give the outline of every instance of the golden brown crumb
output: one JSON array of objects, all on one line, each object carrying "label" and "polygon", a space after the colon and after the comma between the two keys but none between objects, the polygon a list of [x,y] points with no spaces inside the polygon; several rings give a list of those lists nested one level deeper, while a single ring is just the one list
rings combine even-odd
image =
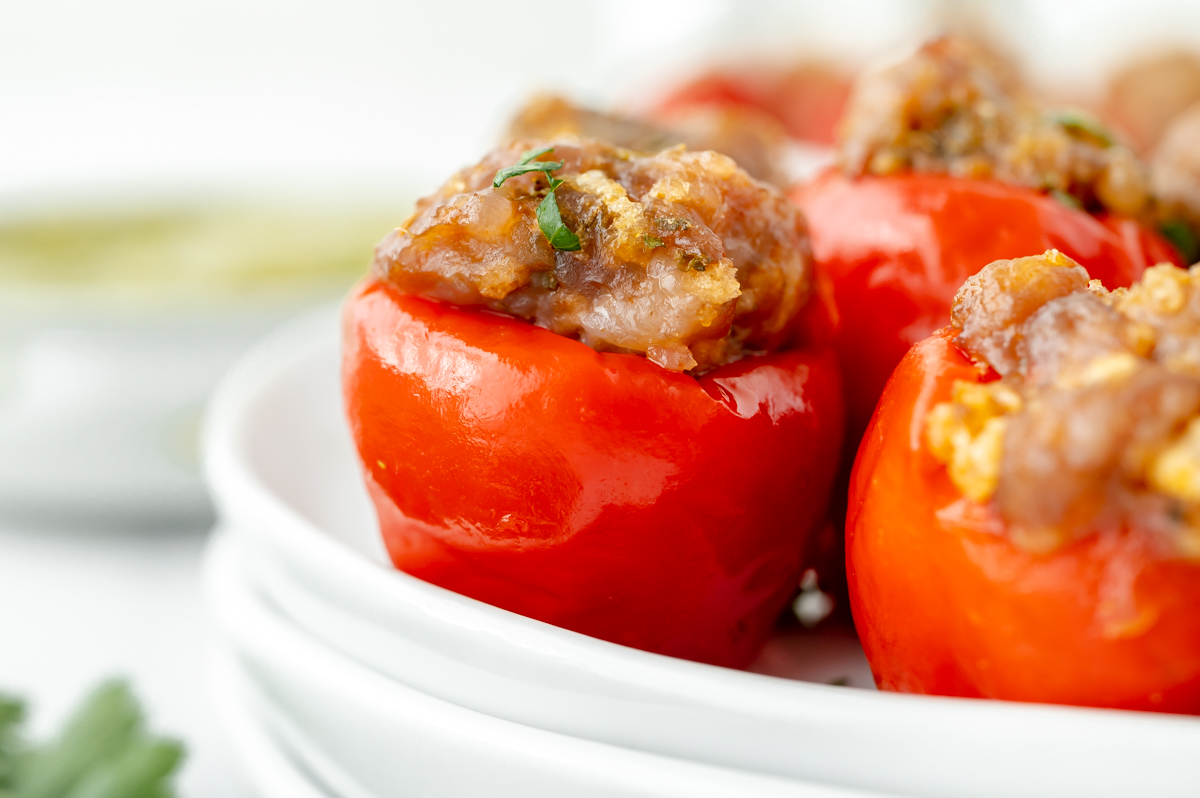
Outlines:
[{"label": "golden brown crumb", "polygon": [[999,473],[1004,433],[1007,425],[1005,415],[1020,410],[1022,401],[1018,393],[1000,381],[982,384],[956,380],[953,386],[951,401],[935,405],[927,419],[926,436],[930,449],[939,460],[947,465],[951,479],[964,495],[976,502],[985,502],[994,494]]}]

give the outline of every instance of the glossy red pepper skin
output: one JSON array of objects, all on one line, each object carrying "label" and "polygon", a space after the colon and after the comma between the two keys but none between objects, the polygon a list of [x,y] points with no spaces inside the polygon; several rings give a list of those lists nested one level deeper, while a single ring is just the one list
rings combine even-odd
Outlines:
[{"label": "glossy red pepper skin", "polygon": [[427,581],[532,618],[636,648],[715,664],[745,666],[756,654],[798,583],[807,534],[823,519],[841,445],[841,397],[836,361],[830,351],[791,351],[744,359],[697,377],[667,371],[639,356],[603,353],[520,320],[401,294],[385,284],[368,280],[349,298],[345,314],[344,388],[349,420],[391,559],[398,568]]},{"label": "glossy red pepper skin", "polygon": [[1054,247],[1076,260],[1107,287],[1129,286],[1149,266],[1166,260],[1181,265],[1178,254],[1165,240],[1131,220],[1114,217],[1099,219],[1032,190],[991,181],[927,174],[917,174],[851,179],[830,171],[813,182],[796,187],[791,195],[807,216],[817,271],[830,284],[835,317],[832,334],[842,367],[847,406],[847,444],[853,449],[866,426],[886,380],[910,346],[948,324],[953,297],[966,279],[994,260],[1029,256]]},{"label": "glossy red pepper skin", "polygon": [[1200,563],[1167,555],[1150,534],[1136,529],[1091,534],[1052,552],[1038,555],[1014,545],[991,507],[965,501],[924,443],[924,421],[932,405],[949,399],[954,380],[987,380],[952,343],[949,333],[942,332],[912,347],[889,381],[861,447],[853,470],[847,531],[848,570],[854,619],[877,682],[883,690],[1200,714]]}]

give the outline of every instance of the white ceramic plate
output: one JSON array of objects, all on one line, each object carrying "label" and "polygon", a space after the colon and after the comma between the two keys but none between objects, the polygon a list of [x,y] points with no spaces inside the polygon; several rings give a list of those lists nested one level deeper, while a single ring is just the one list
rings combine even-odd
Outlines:
[{"label": "white ceramic plate", "polygon": [[243,576],[239,542],[231,536],[219,536],[210,553],[206,579],[216,616],[253,689],[246,691],[256,715],[315,776],[343,798],[400,798],[415,795],[475,796],[531,796],[697,798],[746,795],[803,798],[870,798],[873,793],[810,784],[645,753],[522,726],[439,700],[390,679],[330,649],[297,628],[257,596]]},{"label": "white ceramic plate", "polygon": [[[437,588],[386,567],[341,412],[336,320],[324,317],[294,328],[248,358],[230,378],[213,410],[207,443],[208,471],[221,513],[248,548],[249,578],[299,628],[374,672],[448,702],[529,726],[676,757],[795,779],[924,796],[1055,796],[1194,795],[1200,793],[1200,769],[1193,764],[1200,745],[1200,720],[1184,717],[877,693],[711,667],[637,651],[548,626]],[[861,655],[839,643],[803,638],[795,647],[776,643],[767,660],[774,673],[824,678],[834,674],[860,678]]]},{"label": "white ceramic plate", "polygon": [[216,711],[242,766],[243,771],[257,794],[263,798],[332,798],[332,794],[314,782],[295,761],[284,752],[256,716],[252,706],[264,704],[237,662],[229,655],[215,657],[212,672],[213,691],[216,701]]}]

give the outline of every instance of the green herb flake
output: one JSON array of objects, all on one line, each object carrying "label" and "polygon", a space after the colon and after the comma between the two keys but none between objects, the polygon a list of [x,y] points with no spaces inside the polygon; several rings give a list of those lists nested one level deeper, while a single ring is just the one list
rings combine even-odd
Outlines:
[{"label": "green herb flake", "polygon": [[1058,189],[1053,189],[1048,192],[1050,196],[1062,204],[1074,210],[1082,210],[1084,205],[1075,197],[1069,193]]},{"label": "green herb flake", "polygon": [[1200,242],[1190,227],[1180,220],[1172,220],[1163,224],[1160,228],[1161,234],[1176,247],[1187,263],[1191,264],[1200,260]]},{"label": "green herb flake", "polygon": [[554,147],[544,147],[530,150],[523,153],[517,164],[499,170],[494,177],[493,188],[500,188],[506,180],[513,177],[531,172],[541,172],[554,182],[549,173],[562,167],[565,163],[561,161],[538,161],[534,159],[553,151]]},{"label": "green herb flake", "polygon": [[536,210],[536,216],[540,229],[552,247],[558,250],[567,251],[578,251],[581,247],[579,238],[563,222],[553,187],[538,206]]},{"label": "green herb flake", "polygon": [[1061,109],[1046,113],[1046,118],[1051,122],[1061,127],[1069,133],[1077,137],[1090,138],[1105,148],[1113,146],[1116,142],[1115,138],[1111,133],[1097,118],[1083,110],[1075,109]]},{"label": "green herb flake", "polygon": [[580,247],[580,239],[563,222],[555,193],[556,189],[563,185],[563,180],[552,176],[552,172],[563,167],[564,161],[536,161],[538,157],[553,152],[554,147],[544,147],[525,151],[517,164],[500,170],[496,173],[492,187],[499,188],[508,178],[531,172],[542,172],[549,182],[549,190],[536,209],[536,215],[541,232],[555,249],[565,251],[578,251]]},{"label": "green herb flake", "polygon": [[674,254],[679,271],[686,272],[690,270],[704,272],[711,259],[699,253],[688,253],[677,251]]},{"label": "green herb flake", "polygon": [[643,244],[649,249],[654,249],[659,248],[665,245],[663,240],[654,236],[648,235],[643,235]]},{"label": "green herb flake", "polygon": [[690,221],[681,217],[663,217],[656,219],[656,225],[661,229],[671,232],[685,230],[689,229],[692,225]]}]

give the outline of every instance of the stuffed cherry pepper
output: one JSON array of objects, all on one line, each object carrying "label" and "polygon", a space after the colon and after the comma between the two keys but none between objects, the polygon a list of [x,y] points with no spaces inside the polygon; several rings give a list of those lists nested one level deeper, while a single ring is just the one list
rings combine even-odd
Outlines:
[{"label": "stuffed cherry pepper", "polygon": [[396,567],[425,580],[532,618],[633,647],[717,664],[744,665],[755,655],[799,581],[807,537],[823,518],[841,443],[841,394],[835,358],[830,351],[806,348],[797,335],[813,278],[804,218],[782,193],[749,177],[724,155],[674,148],[649,156],[583,139],[508,144],[452,178],[377,248],[372,273],[351,296],[345,310],[344,390],[349,419],[388,550]]},{"label": "stuffed cherry pepper", "polygon": [[852,479],[847,543],[852,605],[856,623],[878,684],[886,690],[1200,714],[1200,270],[1156,265],[1130,288],[1108,291],[1066,256],[1052,251],[1043,256],[995,262],[967,281],[956,298],[951,326],[912,348],[889,381],[859,452]]},{"label": "stuffed cherry pepper", "polygon": [[834,339],[842,366],[848,404],[847,443],[855,447],[888,377],[909,347],[949,322],[950,304],[961,283],[988,262],[1056,248],[1076,260],[1110,287],[1129,285],[1148,266],[1161,261],[1181,262],[1177,253],[1153,229],[1154,204],[1147,167],[1098,122],[1082,112],[1045,109],[1029,96],[1010,65],[965,39],[948,37],[933,40],[907,58],[859,79],[841,124],[837,167],[791,193],[808,217],[818,274],[827,280],[836,310]]}]

